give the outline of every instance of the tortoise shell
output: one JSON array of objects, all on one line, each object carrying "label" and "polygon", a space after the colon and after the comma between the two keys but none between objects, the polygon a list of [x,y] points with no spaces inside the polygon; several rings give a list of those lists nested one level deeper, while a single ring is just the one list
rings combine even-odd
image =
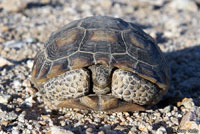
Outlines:
[{"label": "tortoise shell", "polygon": [[124,70],[134,72],[139,76],[155,84],[164,91],[168,89],[169,85],[169,71],[164,58],[159,48],[152,37],[147,34],[140,28],[134,24],[130,23],[118,18],[114,18],[105,16],[97,16],[93,17],[89,17],[84,19],[74,21],[63,27],[59,30],[52,34],[49,39],[45,44],[44,49],[39,52],[36,56],[34,63],[32,74],[32,80],[38,87],[45,83],[49,79],[70,70],[75,69],[87,67],[96,64],[103,64],[116,67]]}]

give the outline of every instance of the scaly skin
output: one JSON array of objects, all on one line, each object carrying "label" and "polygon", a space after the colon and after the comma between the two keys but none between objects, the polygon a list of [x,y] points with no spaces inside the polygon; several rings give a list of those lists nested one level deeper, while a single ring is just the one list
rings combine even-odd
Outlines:
[{"label": "scaly skin", "polygon": [[72,98],[78,98],[86,95],[89,91],[90,83],[89,76],[89,72],[85,69],[75,69],[77,70],[72,70],[57,76],[57,77],[52,78],[45,83],[41,89],[43,96],[50,102],[56,105],[60,103],[61,101]]},{"label": "scaly skin", "polygon": [[112,95],[123,100],[127,102],[132,102],[136,103],[140,105],[153,105],[157,103],[161,98],[160,97],[160,93],[161,89],[160,89],[154,84],[144,79],[139,77],[135,74],[131,72],[129,72],[119,69],[118,69],[114,71],[112,79]]}]

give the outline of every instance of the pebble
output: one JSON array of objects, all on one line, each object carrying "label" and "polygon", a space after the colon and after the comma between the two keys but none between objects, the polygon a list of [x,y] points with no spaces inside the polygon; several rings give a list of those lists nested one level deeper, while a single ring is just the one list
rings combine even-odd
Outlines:
[{"label": "pebble", "polygon": [[198,8],[196,4],[193,0],[174,0],[172,1],[168,4],[169,8],[179,10],[184,10],[188,11],[197,12],[198,10]]},{"label": "pebble", "polygon": [[25,122],[24,118],[26,113],[24,110],[18,117],[18,121],[24,123]]},{"label": "pebble", "polygon": [[96,117],[97,118],[94,118],[95,123],[96,122],[100,122],[101,121],[100,118]]},{"label": "pebble", "polygon": [[112,1],[108,0],[101,0],[100,3],[103,8],[107,9],[111,8],[112,4]]},{"label": "pebble", "polygon": [[9,12],[17,12],[22,10],[26,7],[27,3],[27,0],[2,0],[0,4],[0,7]]},{"label": "pebble", "polygon": [[51,134],[75,134],[71,131],[69,131],[57,126],[52,126],[50,129]]},{"label": "pebble", "polygon": [[191,129],[196,130],[199,132],[200,132],[200,108],[198,107],[196,107],[194,108],[189,111],[182,117],[179,128],[183,130],[187,130]]},{"label": "pebble", "polygon": [[17,88],[21,87],[21,83],[22,84],[19,80],[14,80],[14,87]]},{"label": "pebble", "polygon": [[26,98],[23,104],[26,104],[26,106],[32,107],[34,102],[33,97],[34,96],[29,96],[31,97]]},{"label": "pebble", "polygon": [[7,104],[11,98],[11,95],[10,95],[2,94],[4,95],[0,95],[0,103],[5,104]]},{"label": "pebble", "polygon": [[118,125],[113,129],[116,130],[123,131],[128,128],[125,127],[120,125]]},{"label": "pebble", "polygon": [[27,43],[31,43],[29,44],[33,43],[36,43],[37,41],[37,39],[30,37],[29,38],[25,38],[24,41]]},{"label": "pebble", "polygon": [[11,112],[6,113],[6,114],[3,118],[3,120],[10,121],[16,120],[15,119],[19,116],[13,111]]},{"label": "pebble", "polygon": [[194,107],[194,103],[192,98],[184,98],[182,101],[177,103],[177,106],[180,107],[181,105],[185,107],[186,109],[190,109]]},{"label": "pebble", "polygon": [[171,110],[171,105],[167,106],[163,109],[164,114],[165,113],[169,113]]},{"label": "pebble", "polygon": [[[6,112],[0,111],[0,119],[3,120],[3,119],[6,115]],[[1,123],[2,123],[2,122],[1,121]]]},{"label": "pebble", "polygon": [[131,129],[131,132],[137,132],[138,130],[134,125]]},{"label": "pebble", "polygon": [[105,134],[104,131],[100,131],[96,134]]},{"label": "pebble", "polygon": [[7,47],[14,48],[21,48],[21,47],[26,45],[25,42],[21,41],[16,41],[12,40],[10,41],[4,42],[3,45]]},{"label": "pebble", "polygon": [[0,57],[0,67],[3,67],[7,65],[9,66],[14,64],[6,59],[7,58]]},{"label": "pebble", "polygon": [[156,134],[167,134],[166,128],[162,126],[158,128],[156,132]]},{"label": "pebble", "polygon": [[14,134],[19,134],[19,130],[17,128],[13,128],[11,133]]},{"label": "pebble", "polygon": [[91,128],[87,128],[86,130],[86,134],[93,134],[93,129]]},{"label": "pebble", "polygon": [[148,132],[148,130],[146,126],[142,124],[138,126],[138,129],[143,132]]}]

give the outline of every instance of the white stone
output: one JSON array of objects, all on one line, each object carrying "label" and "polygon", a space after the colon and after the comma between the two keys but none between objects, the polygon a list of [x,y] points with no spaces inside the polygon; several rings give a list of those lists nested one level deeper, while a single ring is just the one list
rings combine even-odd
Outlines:
[{"label": "white stone", "polygon": [[4,95],[0,95],[0,103],[5,104],[7,104],[11,97],[10,95],[6,95],[2,94]]},{"label": "white stone", "polygon": [[156,134],[167,134],[167,133],[166,129],[162,126],[161,127],[157,129]]},{"label": "white stone", "polygon": [[28,2],[26,1],[28,0],[2,0],[1,5],[0,3],[0,8],[2,8],[9,12],[15,12],[23,10],[26,6]]},{"label": "white stone", "polygon": [[51,130],[51,134],[75,134],[73,132],[69,131],[66,130],[60,127],[56,126],[53,126],[49,129]]},{"label": "white stone", "polygon": [[21,82],[17,80],[15,80],[14,83],[14,87],[18,88],[19,87],[21,86]]},{"label": "white stone", "polygon": [[197,12],[198,10],[198,8],[196,4],[193,0],[172,0],[168,5],[168,6],[171,10],[171,7],[173,9],[180,10],[184,10],[188,11]]},{"label": "white stone", "polygon": [[13,127],[11,134],[19,134],[19,130],[14,128]]},{"label": "white stone", "polygon": [[33,96],[26,98],[24,103],[28,106],[31,107],[32,107],[33,103],[34,103]]},{"label": "white stone", "polygon": [[[199,132],[200,132],[200,108],[195,106],[195,107],[188,112],[182,117],[179,128],[183,130],[190,130],[188,129],[193,130]],[[189,134],[189,131],[187,131],[186,134]]]},{"label": "white stone", "polygon": [[32,60],[28,60],[27,63],[28,68],[31,69],[32,69],[34,61]]},{"label": "white stone", "polygon": [[3,45],[8,47],[11,48],[20,48],[25,45],[26,45],[26,43],[22,41],[18,40],[19,41],[12,40],[10,41],[4,42]]},{"label": "white stone", "polygon": [[0,67],[3,67],[7,65],[13,65],[13,63],[12,63],[6,59],[2,57],[0,57]]}]

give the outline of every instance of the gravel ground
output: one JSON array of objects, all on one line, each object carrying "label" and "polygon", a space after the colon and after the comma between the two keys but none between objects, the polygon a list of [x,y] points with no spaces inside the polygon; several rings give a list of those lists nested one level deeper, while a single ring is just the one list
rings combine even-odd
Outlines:
[{"label": "gravel ground", "polygon": [[[0,134],[5,134],[9,133],[16,134],[79,134],[130,134],[134,133],[139,134],[148,134],[195,133],[200,133],[200,38],[200,0],[194,0],[131,0],[78,0],[76,1],[70,0],[0,0]],[[37,93],[37,89],[32,86],[29,80],[34,57],[38,50],[48,38],[51,33],[63,25],[68,23],[73,20],[93,15],[104,15],[123,18],[124,20],[133,22],[139,25],[157,41],[161,49],[165,54],[171,70],[171,86],[169,91],[162,101],[150,110],[139,112],[127,112],[109,113],[84,110],[70,109],[65,109],[58,111],[47,109]]]}]

